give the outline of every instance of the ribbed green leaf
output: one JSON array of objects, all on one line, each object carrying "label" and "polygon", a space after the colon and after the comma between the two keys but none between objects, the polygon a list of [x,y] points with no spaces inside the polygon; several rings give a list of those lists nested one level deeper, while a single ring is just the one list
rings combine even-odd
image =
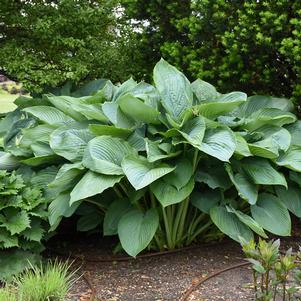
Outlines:
[{"label": "ribbed green leaf", "polygon": [[230,178],[232,182],[235,186],[237,190],[240,197],[245,200],[249,202],[248,203],[252,205],[256,203],[258,195],[258,189],[256,185],[252,182],[250,180],[244,173],[238,173],[234,174],[229,164],[226,164],[226,169]]},{"label": "ribbed green leaf", "polygon": [[241,156],[246,157],[252,156],[252,154],[249,148],[247,141],[238,133],[234,133],[236,141],[236,146],[235,153]]},{"label": "ribbed green leaf", "polygon": [[301,146],[293,146],[289,148],[288,151],[278,157],[276,161],[276,164],[280,166],[284,166],[295,171],[300,172],[301,172]]},{"label": "ribbed green leaf", "polygon": [[234,152],[236,148],[236,142],[235,137],[233,133],[229,128],[225,127],[218,127],[211,129],[206,129],[205,134],[202,145],[201,144],[200,150],[222,161],[229,161]]},{"label": "ribbed green leaf", "polygon": [[160,114],[160,112],[159,112],[150,106],[146,104],[142,101],[130,94],[126,94],[120,97],[119,96],[118,102],[119,106],[123,113],[124,113],[134,119],[134,120],[139,121],[150,124],[160,124],[160,122],[158,118]]},{"label": "ribbed green leaf", "polygon": [[241,104],[247,100],[247,96],[245,93],[239,92],[230,92],[232,93],[222,95],[217,98],[214,102],[211,102],[203,103],[197,106],[198,112],[203,116],[209,118],[214,118],[221,115],[226,113],[231,112]]},{"label": "ribbed green leaf", "polygon": [[247,158],[243,160],[242,159],[241,165],[243,169],[246,173],[253,181],[255,184],[272,185],[282,185],[286,187],[287,187],[286,179],[285,179],[284,175],[272,167],[268,160],[261,158]]},{"label": "ribbed green leaf", "polygon": [[165,176],[164,175],[164,180],[171,185],[175,187],[179,190],[189,182],[193,174],[193,167],[191,163],[188,159],[184,158],[181,158],[177,160],[177,164],[174,170],[170,173]]},{"label": "ribbed green leaf", "polygon": [[123,215],[124,215],[133,207],[129,200],[125,199],[119,199],[112,202],[112,203],[105,214],[103,226],[103,232],[105,236],[114,235],[118,233],[118,224]]},{"label": "ribbed green leaf", "polygon": [[52,125],[65,123],[70,122],[75,120],[73,119],[54,107],[46,106],[35,106],[33,107],[29,107],[22,110],[28,113],[29,113],[41,121],[48,124]]},{"label": "ribbed green leaf", "polygon": [[275,189],[280,201],[294,214],[298,217],[301,217],[301,189],[295,185],[291,184],[290,184],[287,189],[278,186]]},{"label": "ribbed green leaf", "polygon": [[94,134],[98,136],[102,136],[106,135],[108,136],[121,138],[125,139],[129,137],[132,133],[133,131],[129,129],[121,128],[119,128],[114,126],[104,125],[93,124],[89,125],[89,130]]},{"label": "ribbed green leaf", "polygon": [[211,84],[200,79],[196,79],[191,85],[192,90],[196,96],[197,97],[197,101],[198,103],[215,101],[219,94],[214,86],[211,85]]},{"label": "ribbed green leaf", "polygon": [[279,109],[283,111],[292,111],[294,107],[293,103],[289,99],[283,98],[279,98],[268,96],[257,95],[249,97],[248,96],[247,102],[240,106],[240,112],[245,116],[249,116],[260,109],[269,108]]},{"label": "ribbed green leaf", "polygon": [[51,230],[53,231],[59,224],[63,216],[64,217],[70,217],[76,210],[81,203],[82,202],[77,202],[71,205],[70,204],[70,192],[66,192],[59,194],[56,199],[53,200],[50,204],[48,209],[49,213],[49,222],[51,226]]},{"label": "ribbed green leaf", "polygon": [[119,222],[118,227],[118,233],[121,244],[123,248],[129,255],[134,257],[148,246],[155,234],[159,225],[159,217],[157,211],[154,209],[150,209],[145,213],[135,209],[134,209],[123,215]]},{"label": "ribbed green leaf", "polygon": [[157,164],[148,162],[146,158],[142,157],[128,156],[122,161],[122,168],[129,181],[136,190],[140,189],[147,186],[156,180],[173,171],[176,167],[171,167],[166,164]]},{"label": "ribbed green leaf", "polygon": [[93,139],[89,142],[87,147],[84,153],[83,161],[83,165],[93,171],[108,175],[119,175],[123,174],[121,166],[122,159],[129,154],[135,153],[135,150],[126,142],[120,139],[107,136],[101,136]]},{"label": "ribbed green leaf", "polygon": [[20,164],[18,159],[10,154],[11,153],[8,153],[0,151],[0,170],[8,170],[8,171],[16,169]]},{"label": "ribbed green leaf", "polygon": [[186,122],[179,132],[190,144],[196,147],[200,147],[203,141],[204,136],[206,127],[205,120],[200,116],[198,116]]},{"label": "ribbed green leaf", "polygon": [[291,223],[290,216],[285,206],[281,203],[279,199],[273,195],[265,193],[259,195],[256,205],[251,206],[251,212],[253,217],[257,222],[261,226],[268,231],[274,234],[282,236],[286,236],[290,235],[291,231]]},{"label": "ribbed green leaf", "polygon": [[71,128],[67,126],[63,126],[54,131],[50,136],[50,146],[55,153],[63,157],[72,162],[81,161],[83,157],[84,151],[89,141],[94,138],[94,135],[90,133],[88,129],[79,127],[75,128]]},{"label": "ribbed green leaf", "polygon": [[161,179],[151,184],[151,189],[154,194],[162,206],[164,207],[178,203],[182,202],[185,199],[190,195],[193,190],[194,186],[194,180],[192,177],[187,184],[179,189],[176,188],[165,181]]},{"label": "ribbed green leaf", "polygon": [[160,143],[156,141],[156,142],[151,141],[146,138],[145,141],[146,150],[147,154],[147,158],[149,162],[154,162],[162,159],[175,157],[179,155],[182,151],[181,150],[173,152],[172,152],[171,148],[168,152],[162,150],[160,147]]},{"label": "ribbed green leaf", "polygon": [[214,189],[219,188],[228,189],[232,184],[226,171],[224,167],[224,165],[217,165],[213,164],[213,165],[199,167],[196,173],[195,177],[195,181],[198,182],[207,184],[210,188]]},{"label": "ribbed green leaf", "polygon": [[48,186],[51,188],[59,188],[60,191],[64,191],[73,188],[76,183],[75,180],[76,182],[77,177],[84,173],[84,168],[81,163],[82,162],[76,162],[78,163],[68,164],[64,164],[59,170],[55,178]]},{"label": "ribbed green leaf", "polygon": [[213,207],[210,211],[210,216],[215,225],[224,233],[234,240],[240,242],[242,237],[245,241],[249,241],[253,239],[253,234],[249,227],[248,227],[238,219],[238,217],[234,214],[229,212],[223,207]]},{"label": "ribbed green leaf", "polygon": [[156,65],[154,69],[154,81],[157,88],[161,96],[162,104],[168,113],[173,117],[177,118],[181,116],[184,111],[192,106],[193,98],[193,94],[188,79],[180,72],[174,67],[167,63],[165,60],[161,59]]},{"label": "ribbed green leaf", "polygon": [[201,192],[197,191],[195,191],[192,193],[190,201],[191,201],[191,204],[203,212],[207,214],[208,214],[210,213],[210,209],[217,206],[221,200],[221,193],[218,189],[214,190],[209,189],[211,190],[206,190]]},{"label": "ribbed green leaf", "polygon": [[113,175],[104,175],[95,173],[91,171],[88,171],[77,184],[72,191],[70,195],[70,205],[78,201],[101,193],[105,190],[112,187],[121,180],[123,176],[117,175],[119,176]]}]

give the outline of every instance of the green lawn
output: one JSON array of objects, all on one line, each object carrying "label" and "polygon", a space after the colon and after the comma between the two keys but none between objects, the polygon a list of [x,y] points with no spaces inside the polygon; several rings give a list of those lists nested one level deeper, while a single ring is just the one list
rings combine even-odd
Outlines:
[{"label": "green lawn", "polygon": [[0,88],[0,113],[5,113],[13,110],[17,107],[13,104],[13,101],[20,95],[10,94]]}]

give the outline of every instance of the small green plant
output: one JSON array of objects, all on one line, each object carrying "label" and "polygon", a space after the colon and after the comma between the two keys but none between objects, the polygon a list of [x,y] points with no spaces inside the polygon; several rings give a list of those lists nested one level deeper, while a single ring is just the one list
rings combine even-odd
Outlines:
[{"label": "small green plant", "polygon": [[67,262],[63,263],[58,261],[49,262],[44,265],[42,264],[35,266],[33,266],[22,274],[16,281],[16,286],[18,290],[18,300],[27,301],[60,301],[65,300],[67,294],[76,279],[75,278],[75,271],[70,271],[71,264]]},{"label": "small green plant", "polygon": [[17,299],[15,289],[10,286],[5,286],[5,287],[0,289],[0,301],[17,301]]},{"label": "small green plant", "polygon": [[297,293],[301,290],[300,289],[301,276],[300,251],[296,254],[292,254],[292,249],[290,249],[283,255],[279,252],[280,243],[280,239],[272,241],[259,240],[257,245],[253,240],[243,245],[243,251],[248,261],[252,264],[253,276],[253,283],[256,301],[284,300],[282,301],[300,300],[301,295]]}]

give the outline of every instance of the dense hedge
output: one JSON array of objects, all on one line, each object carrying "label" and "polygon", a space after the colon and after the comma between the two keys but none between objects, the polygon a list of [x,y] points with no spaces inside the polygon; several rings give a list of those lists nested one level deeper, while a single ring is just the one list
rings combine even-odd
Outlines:
[{"label": "dense hedge", "polygon": [[[242,90],[248,93],[263,93],[298,98],[301,94],[301,56],[300,37],[301,23],[300,19],[301,1],[272,0],[260,1],[215,0],[209,1],[182,1],[173,5],[171,1],[157,1],[125,0],[126,14],[141,21],[142,34],[145,44],[141,51],[146,55],[148,61],[155,61],[160,54],[186,73],[191,78],[200,78],[212,82],[223,92],[231,90]],[[149,49],[154,50],[154,55],[150,57]],[[154,46],[154,41],[159,43]]]}]

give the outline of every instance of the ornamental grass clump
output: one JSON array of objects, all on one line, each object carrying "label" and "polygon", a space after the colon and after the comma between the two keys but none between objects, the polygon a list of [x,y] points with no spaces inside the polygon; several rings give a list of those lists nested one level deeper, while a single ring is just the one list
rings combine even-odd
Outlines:
[{"label": "ornamental grass clump", "polygon": [[36,98],[21,97],[16,100],[17,110],[7,115],[0,125],[6,155],[0,158],[0,166],[13,168],[26,165],[35,168],[43,184],[47,179],[52,201],[49,206],[49,220],[52,230],[58,226],[62,218],[75,214],[79,215],[77,227],[79,231],[93,231],[101,228],[103,235],[118,235],[122,247],[130,256],[135,256],[145,249],[163,250],[183,247],[198,239],[206,240],[217,239],[222,232],[238,242],[242,238],[248,241],[256,235],[266,238],[268,232],[282,236],[291,235],[291,213],[301,218],[301,190],[300,186],[301,156],[300,122],[293,113],[293,105],[289,99],[257,95],[248,97],[245,93],[236,91],[221,95],[211,84],[198,79],[191,84],[182,73],[162,59],[154,67],[154,86],[143,82],[137,83],[132,78],[117,87],[107,80],[97,80],[75,90],[69,85]]}]

